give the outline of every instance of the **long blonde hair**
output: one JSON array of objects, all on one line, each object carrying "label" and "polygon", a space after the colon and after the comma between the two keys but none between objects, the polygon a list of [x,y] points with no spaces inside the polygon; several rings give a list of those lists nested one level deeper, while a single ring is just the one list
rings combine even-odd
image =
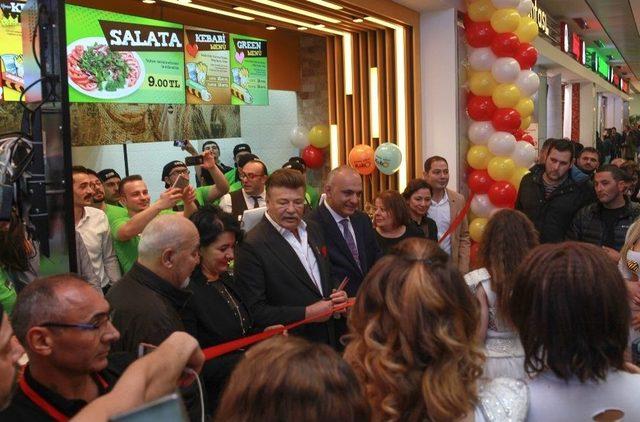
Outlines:
[{"label": "long blonde hair", "polygon": [[472,413],[477,397],[476,381],[482,372],[483,355],[475,340],[479,311],[460,273],[449,261],[449,257],[435,242],[419,238],[410,238],[399,243],[390,254],[380,259],[369,273],[362,284],[349,320],[349,335],[344,357],[351,365],[363,386],[371,407],[373,421],[451,421]]},{"label": "long blonde hair", "polygon": [[626,262],[627,256],[628,251],[632,249],[636,243],[640,240],[640,224],[634,223],[628,230],[625,242],[620,252],[620,258]]}]

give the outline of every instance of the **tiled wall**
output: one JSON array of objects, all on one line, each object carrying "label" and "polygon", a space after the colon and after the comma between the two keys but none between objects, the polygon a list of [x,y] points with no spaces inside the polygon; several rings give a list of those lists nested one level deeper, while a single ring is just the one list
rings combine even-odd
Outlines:
[{"label": "tiled wall", "polygon": [[[269,172],[279,168],[292,156],[298,155],[298,151],[289,143],[289,133],[298,124],[297,105],[297,97],[295,92],[270,90],[269,95],[270,106],[244,106],[240,107],[241,137],[216,140],[220,146],[222,163],[232,166],[232,150],[236,144],[244,142],[251,145],[253,152],[267,164]],[[140,174],[147,183],[152,199],[157,199],[165,187],[161,179],[162,168],[167,162],[178,159],[184,159],[185,153],[178,148],[174,147],[172,142],[130,143],[128,147],[129,174]],[[122,145],[110,145],[106,146],[73,147],[73,164],[86,166],[97,171],[106,168],[114,168],[124,177],[124,158]],[[205,140],[195,142],[196,148],[201,149],[201,145]],[[192,180],[195,186],[195,180],[192,174]]]}]

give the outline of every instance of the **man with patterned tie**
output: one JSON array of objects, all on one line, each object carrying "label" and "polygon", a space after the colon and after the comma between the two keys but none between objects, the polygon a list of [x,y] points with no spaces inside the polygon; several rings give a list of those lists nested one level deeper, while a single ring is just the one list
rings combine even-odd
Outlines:
[{"label": "man with patterned tie", "polygon": [[353,169],[347,166],[341,166],[331,171],[327,178],[324,190],[326,195],[325,201],[309,215],[309,219],[316,222],[323,231],[327,243],[328,253],[331,265],[331,277],[333,281],[340,283],[346,276],[349,280],[345,289],[350,297],[354,296],[367,273],[381,255],[381,251],[376,241],[375,232],[368,216],[360,210],[360,200],[363,190],[361,176]]},{"label": "man with patterned tie", "polygon": [[257,159],[253,159],[244,164],[240,169],[239,176],[242,183],[242,189],[225,195],[220,199],[220,208],[224,211],[232,214],[235,218],[240,219],[245,210],[262,207],[266,206],[265,185],[268,176],[267,167],[263,162]]}]

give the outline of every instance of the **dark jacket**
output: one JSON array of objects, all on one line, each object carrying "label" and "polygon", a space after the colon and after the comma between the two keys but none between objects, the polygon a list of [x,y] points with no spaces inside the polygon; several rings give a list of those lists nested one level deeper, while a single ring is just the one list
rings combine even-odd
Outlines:
[{"label": "dark jacket", "polygon": [[[567,234],[568,239],[585,242],[600,246],[604,246],[604,223],[602,217],[603,206],[597,202],[584,207],[577,213],[572,222],[570,229]],[[622,249],[628,229],[640,215],[640,204],[627,201],[627,202],[615,225],[614,232],[614,245],[610,245],[619,252]]]},{"label": "dark jacket", "polygon": [[180,289],[175,287],[145,267],[136,262],[130,270],[109,291],[106,297],[111,306],[112,323],[120,331],[120,339],[112,345],[112,351],[125,351],[137,353],[140,342],[158,345],[168,337],[172,332],[185,330],[180,314],[191,294],[188,290]]},{"label": "dark jacket", "polygon": [[[265,216],[253,229],[249,231],[239,247],[235,265],[235,274],[237,286],[257,328],[263,329],[271,325],[281,324],[285,325],[304,319],[307,306],[329,297],[333,288],[337,287],[329,277],[329,262],[326,256],[326,246],[320,232],[311,221],[307,226],[308,240],[318,264],[323,292],[321,293],[311,279],[291,246]],[[327,322],[306,324],[289,332],[298,335],[313,341],[336,345],[334,321],[332,317]]]},{"label": "dark jacket", "polygon": [[355,234],[355,239],[358,250],[359,266],[355,261],[349,249],[342,233],[342,229],[336,222],[324,203],[309,214],[309,219],[317,224],[323,232],[327,245],[328,255],[331,265],[331,279],[333,283],[338,284],[347,276],[349,280],[345,290],[350,297],[354,297],[362,281],[368,272],[382,254],[381,250],[376,241],[376,233],[372,226],[371,221],[365,213],[357,211],[350,218]]},{"label": "dark jacket", "polygon": [[524,176],[520,185],[515,208],[525,213],[534,224],[540,235],[540,243],[554,243],[564,241],[572,220],[578,210],[596,200],[595,194],[592,185],[589,181],[578,183],[572,179],[570,173],[568,178],[552,192],[549,198],[545,198],[543,178],[544,165],[537,165],[532,168],[530,173]]}]

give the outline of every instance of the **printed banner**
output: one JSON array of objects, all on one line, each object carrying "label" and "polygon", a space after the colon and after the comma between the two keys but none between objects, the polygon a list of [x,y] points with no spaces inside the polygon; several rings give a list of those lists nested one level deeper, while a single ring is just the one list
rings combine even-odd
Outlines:
[{"label": "printed banner", "polygon": [[24,88],[24,76],[21,17],[25,1],[0,1],[0,65],[1,69],[0,74],[0,100],[9,101],[18,101]]},{"label": "printed banner", "polygon": [[65,8],[66,12],[67,58],[69,89],[69,101],[76,102],[152,103],[159,104],[185,104],[185,96],[183,26],[179,24],[66,4]]},{"label": "printed banner", "polygon": [[231,34],[231,43],[230,47],[231,63],[231,100],[233,105],[268,105],[268,77],[267,54],[267,44],[266,40],[244,36],[243,35]]},{"label": "printed banner", "polygon": [[185,55],[185,82],[187,104],[214,104],[227,105],[231,104],[230,77],[229,34],[203,29],[186,27],[184,33]]}]

